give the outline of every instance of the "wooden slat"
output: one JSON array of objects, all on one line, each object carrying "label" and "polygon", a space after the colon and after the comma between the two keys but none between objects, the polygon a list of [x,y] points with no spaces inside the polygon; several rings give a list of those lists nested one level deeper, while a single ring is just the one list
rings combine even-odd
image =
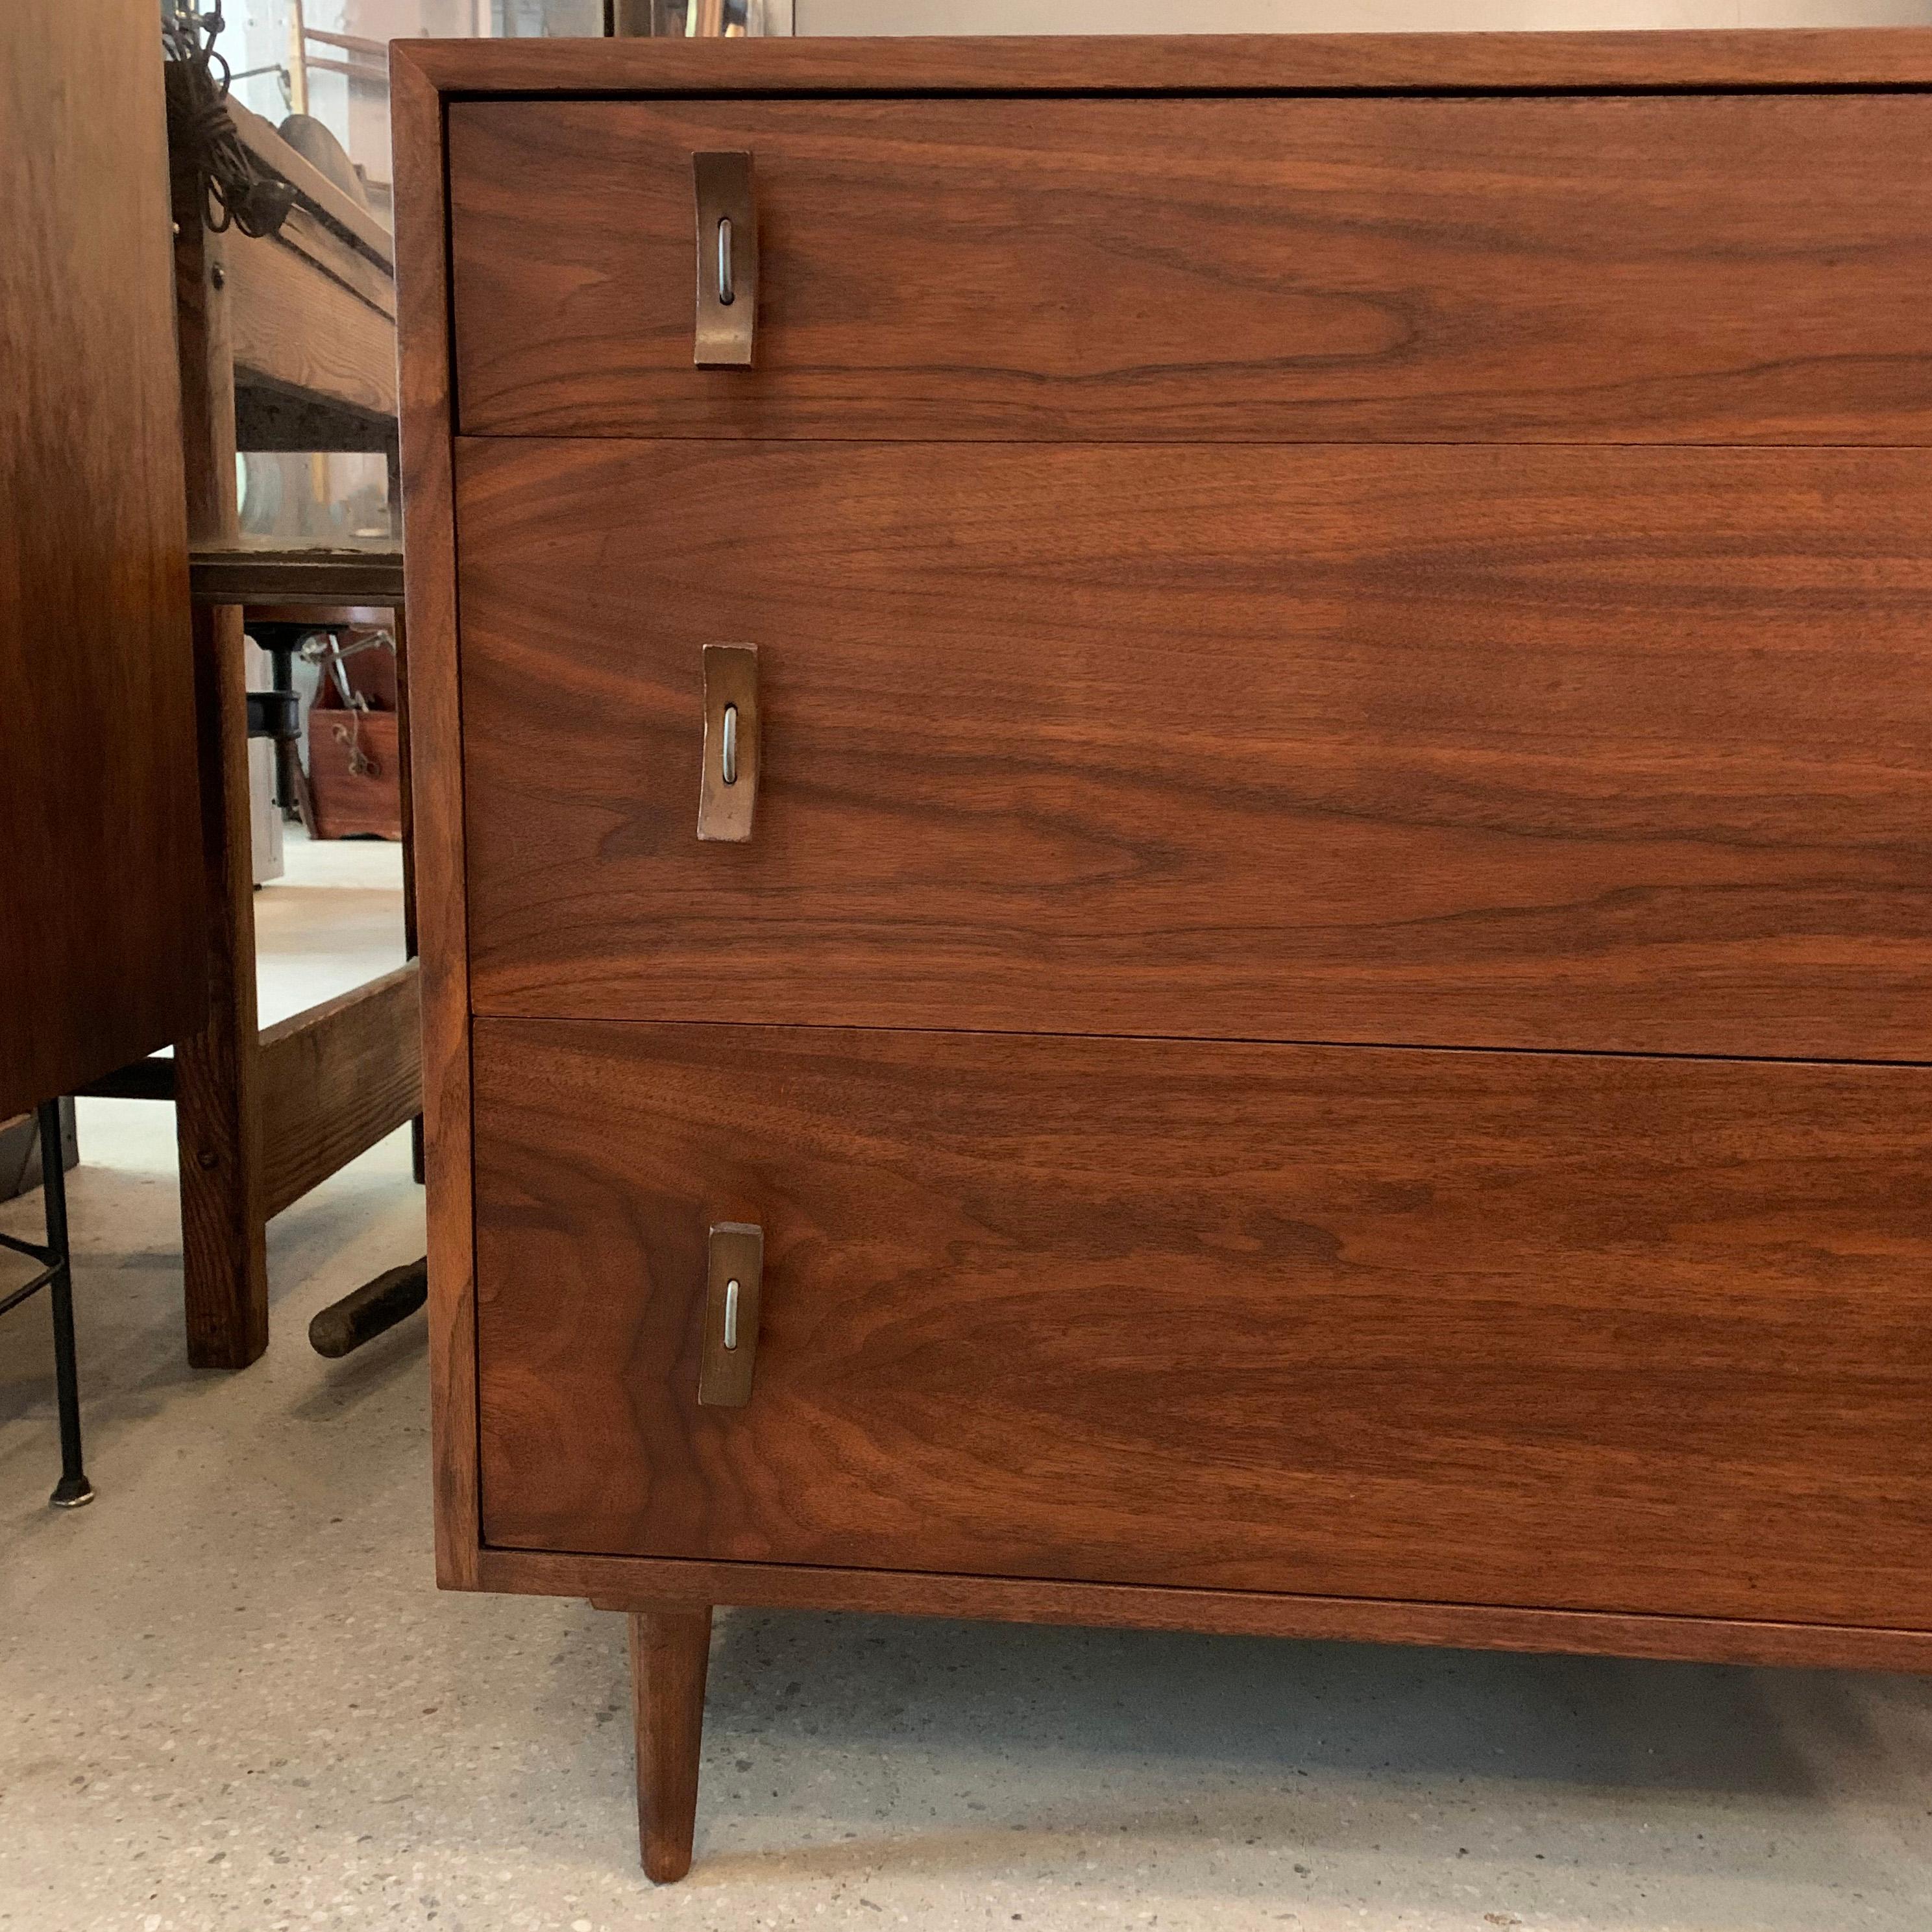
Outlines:
[{"label": "wooden slat", "polygon": [[395,310],[392,272],[375,264],[324,222],[299,206],[290,210],[275,238],[282,245],[294,249],[314,266],[394,321]]},{"label": "wooden slat", "polygon": [[460,94],[745,95],[838,92],[884,95],[1087,92],[1148,95],[1384,92],[1594,91],[1914,87],[1932,84],[1932,31],[1912,26],[1875,29],[972,38],[411,40],[392,46],[391,74],[406,63],[428,89]]},{"label": "wooden slat", "polygon": [[387,67],[387,44],[385,40],[326,31],[311,26],[304,26],[304,40],[362,56],[379,68]]},{"label": "wooden slat", "polygon": [[261,1165],[265,1215],[278,1214],[348,1162],[414,1117],[422,1104],[418,965],[411,962],[374,981],[263,1030],[258,1065],[261,1112]]},{"label": "wooden slat", "polygon": [[308,207],[349,238],[370,260],[385,270],[392,268],[394,258],[394,238],[377,217],[339,188],[293,148],[267,122],[231,98],[228,104],[241,142],[268,170],[293,185]]},{"label": "wooden slat", "polygon": [[448,334],[448,291],[441,100],[419,67],[404,56],[392,61],[392,118],[400,246],[397,286],[403,342],[403,461],[407,590],[407,670],[416,914],[422,952],[423,1079],[430,1250],[429,1325],[436,1575],[444,1588],[477,1588],[479,1530],[472,1251],[469,998]]},{"label": "wooden slat", "polygon": [[373,417],[393,416],[396,410],[395,338],[392,320],[334,279],[316,270],[298,250],[271,239],[251,239],[235,230],[225,237],[233,353],[238,377],[265,381],[304,396],[320,398]]},{"label": "wooden slat", "polygon": [[403,555],[399,550],[326,551],[307,548],[281,550],[231,545],[195,550],[190,559],[192,595],[196,604],[333,607],[356,604],[392,609],[401,604],[404,589]]}]

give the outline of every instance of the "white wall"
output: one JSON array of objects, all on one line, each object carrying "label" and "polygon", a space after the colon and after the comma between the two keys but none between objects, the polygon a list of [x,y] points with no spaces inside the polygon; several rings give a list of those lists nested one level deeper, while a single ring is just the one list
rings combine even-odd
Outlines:
[{"label": "white wall", "polygon": [[802,35],[841,34],[1364,32],[1912,25],[1932,23],[1932,0],[795,0],[796,32]]}]

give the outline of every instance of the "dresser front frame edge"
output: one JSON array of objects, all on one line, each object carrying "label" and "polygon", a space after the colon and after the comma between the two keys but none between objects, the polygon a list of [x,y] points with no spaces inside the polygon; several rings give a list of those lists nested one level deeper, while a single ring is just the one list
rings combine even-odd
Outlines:
[{"label": "dresser front frame edge", "polygon": [[412,725],[412,796],[420,946],[429,1258],[428,1309],[436,1580],[445,1588],[482,1588],[478,1420],[466,881],[457,632],[448,205],[443,94],[409,42],[396,44],[390,66],[398,238],[396,256],[409,696]]}]

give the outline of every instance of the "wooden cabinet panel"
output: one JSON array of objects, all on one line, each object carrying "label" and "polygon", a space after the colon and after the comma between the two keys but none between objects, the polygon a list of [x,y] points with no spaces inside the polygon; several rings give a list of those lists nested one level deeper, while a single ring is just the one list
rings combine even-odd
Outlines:
[{"label": "wooden cabinet panel", "polygon": [[[1893,442],[1927,441],[1932,413],[1932,103],[1904,94],[1527,98],[469,100],[448,110],[457,388],[460,425],[471,433],[874,438]],[[762,244],[755,368],[694,369],[694,151],[744,148],[754,155]]]},{"label": "wooden cabinet panel", "polygon": [[[1932,866],[1932,458],[1918,452],[632,444],[466,442],[458,450],[472,998],[498,1013],[1914,1060],[1931,1057]],[[742,846],[698,841],[704,644],[759,644],[764,760],[755,832]]]},{"label": "wooden cabinet panel", "polygon": [[57,0],[10,0],[0,8],[0,1119],[64,1094],[197,1030],[206,1009],[200,818],[163,83],[153,5],[134,0],[75,8]]},{"label": "wooden cabinet panel", "polygon": [[[1932,1594],[1932,1073],[1921,1070],[778,1029],[478,1022],[475,1036],[482,1493],[485,1541],[508,1546],[1928,1628]],[[728,1219],[764,1228],[764,1319],[748,1406],[696,1406],[707,1224]]]}]

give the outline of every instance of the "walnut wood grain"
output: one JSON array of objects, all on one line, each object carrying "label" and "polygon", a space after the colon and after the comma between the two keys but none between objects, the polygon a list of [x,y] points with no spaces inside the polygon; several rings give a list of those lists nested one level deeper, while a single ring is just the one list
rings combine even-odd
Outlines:
[{"label": "walnut wood grain", "polygon": [[1087,92],[1140,95],[1378,92],[1605,91],[1917,87],[1932,83],[1932,31],[1916,28],[1867,29],[1133,36],[927,37],[753,40],[419,40],[392,43],[392,64],[405,62],[430,90],[463,94],[750,95],[799,92],[934,94]]},{"label": "walnut wood grain", "polygon": [[[479,1010],[511,1014],[1052,1030],[1905,1060],[1930,1058],[1932,649],[1932,458],[1918,452],[542,444],[468,440],[460,446],[472,994]],[[696,840],[704,644],[757,642],[766,725],[757,832],[738,848]]]},{"label": "walnut wood grain", "polygon": [[700,1761],[702,1729],[712,1617],[710,1606],[650,1609],[633,1612],[628,1617],[628,1648],[632,1675],[640,1859],[647,1876],[657,1882],[673,1882],[686,1876],[691,1864]]},{"label": "walnut wood grain", "polygon": [[[474,1036],[483,1525],[488,1544],[511,1548],[1922,1630],[1932,1628],[1932,1072],[1923,1070],[780,1029],[478,1021]],[[696,1400],[706,1226],[724,1218],[763,1226],[766,1262],[757,1380],[744,1409],[700,1409]]]},{"label": "walnut wood grain", "polygon": [[0,10],[0,194],[6,236],[0,273],[0,1120],[32,1109],[192,1030],[203,1012],[193,673],[174,356],[164,107],[149,6],[120,0],[82,10],[50,0],[15,0]]},{"label": "walnut wood grain", "polygon": [[[1059,100],[640,101],[457,103],[448,122],[460,426],[470,433],[874,439],[1901,443],[1932,440],[1932,337],[1922,297],[1932,280],[1932,116],[1916,95],[1576,99]],[[692,152],[750,149],[763,233],[755,368],[692,368]]]},{"label": "walnut wood grain", "polygon": [[396,262],[407,645],[406,670],[415,917],[420,946],[423,1108],[428,1195],[432,1451],[436,1579],[444,1588],[475,1588],[479,1542],[472,1238],[469,994],[448,355],[448,302],[440,98],[421,68],[399,52],[390,68],[398,232]]}]

